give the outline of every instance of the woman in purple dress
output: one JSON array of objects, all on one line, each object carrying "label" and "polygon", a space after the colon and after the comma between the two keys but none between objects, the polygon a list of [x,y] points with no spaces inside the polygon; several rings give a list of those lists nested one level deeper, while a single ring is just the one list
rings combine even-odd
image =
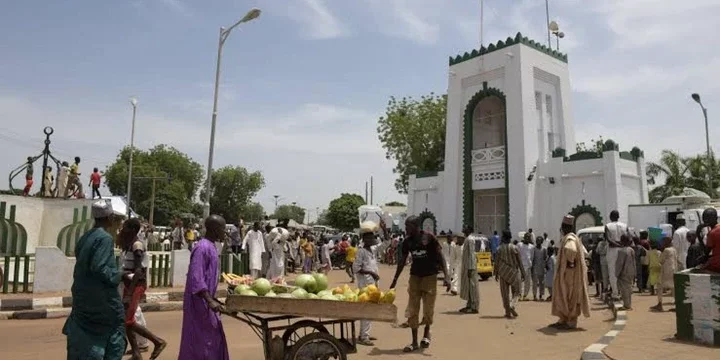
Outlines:
[{"label": "woman in purple dress", "polygon": [[229,360],[229,354],[226,339],[220,318],[220,312],[224,311],[224,306],[215,298],[218,282],[218,254],[214,243],[224,241],[226,221],[218,215],[210,215],[205,222],[206,234],[192,249],[184,296],[183,311],[183,322],[179,360]]}]

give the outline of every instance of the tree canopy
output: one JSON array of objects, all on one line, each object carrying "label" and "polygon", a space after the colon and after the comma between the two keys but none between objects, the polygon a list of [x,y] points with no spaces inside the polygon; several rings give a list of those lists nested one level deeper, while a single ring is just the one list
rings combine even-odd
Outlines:
[{"label": "tree canopy", "polygon": [[294,220],[300,224],[304,223],[306,213],[304,209],[298,206],[290,204],[292,205],[282,205],[278,206],[274,214],[273,213],[273,218],[278,219],[282,219],[286,218]]},{"label": "tree canopy", "polygon": [[260,203],[255,202],[247,205],[241,210],[241,217],[244,219],[245,223],[253,222],[262,220],[265,215],[264,209]]},{"label": "tree canopy", "polygon": [[336,228],[342,231],[351,231],[359,226],[359,217],[358,208],[366,203],[363,197],[357,194],[342,193],[341,196],[331,201],[327,210],[324,214],[325,221],[332,227]]},{"label": "tree canopy", "polygon": [[409,176],[420,171],[437,171],[442,169],[444,163],[447,96],[431,93],[426,96],[421,96],[419,100],[409,97],[405,97],[399,100],[392,96],[388,102],[385,115],[379,118],[377,130],[381,144],[386,151],[386,158],[395,160],[397,164],[393,170],[398,177],[395,182],[396,189],[402,193],[407,193]]},{"label": "tree canopy", "polygon": [[[655,185],[659,178],[664,183],[653,188],[649,192],[650,203],[658,203],[670,196],[681,194],[684,188],[693,188],[706,193],[712,198],[716,198],[718,195],[717,189],[720,184],[720,162],[712,158],[712,166],[707,159],[707,155],[700,155],[688,157],[683,157],[679,153],[669,150],[663,150],[659,161],[655,163],[648,163],[646,169],[649,185]],[[707,175],[709,171],[711,173],[712,185],[708,187]]]},{"label": "tree canopy", "polygon": [[[151,192],[153,180],[142,178],[161,177],[164,179],[155,180],[156,187],[155,202],[154,223],[160,225],[169,225],[178,214],[193,212],[193,199],[202,181],[203,173],[202,166],[175,148],[165,145],[158,145],[148,150],[142,150],[135,148],[133,154],[133,180],[131,208],[148,219],[151,201]],[[103,175],[105,183],[113,195],[126,197],[129,164],[130,148],[125,146],[120,152],[114,162],[109,165]]]},{"label": "tree canopy", "polygon": [[406,206],[405,204],[397,201],[391,201],[393,202],[386,203],[385,206],[392,207],[402,207]]},{"label": "tree canopy", "polygon": [[[211,213],[223,216],[229,222],[234,222],[244,216],[243,210],[249,210],[248,206],[255,206],[253,216],[257,216],[257,207],[249,202],[264,186],[265,182],[263,177],[259,170],[251,173],[244,168],[239,166],[226,166],[213,171],[211,186],[212,195],[210,198],[210,209]],[[200,194],[200,199],[205,200],[205,192],[204,189]]]}]

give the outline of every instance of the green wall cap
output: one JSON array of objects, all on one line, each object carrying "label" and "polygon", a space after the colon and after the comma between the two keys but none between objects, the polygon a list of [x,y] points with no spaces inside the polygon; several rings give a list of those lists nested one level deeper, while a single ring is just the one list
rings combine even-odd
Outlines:
[{"label": "green wall cap", "polygon": [[514,38],[509,37],[504,41],[500,40],[495,44],[490,44],[486,49],[483,45],[479,50],[474,49],[471,53],[466,52],[462,55],[458,55],[454,57],[449,57],[449,65],[452,66],[477,57],[511,46],[518,44],[522,44],[535,49],[561,61],[567,63],[569,59],[567,55],[547,47],[547,46],[523,36],[519,31]]}]

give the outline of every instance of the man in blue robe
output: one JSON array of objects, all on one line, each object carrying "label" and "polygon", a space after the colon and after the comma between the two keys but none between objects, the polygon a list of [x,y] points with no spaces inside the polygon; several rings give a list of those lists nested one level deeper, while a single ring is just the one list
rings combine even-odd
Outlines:
[{"label": "man in blue robe", "polygon": [[113,236],[121,224],[123,217],[121,212],[114,210],[109,199],[96,201],[92,206],[92,215],[95,220],[95,226],[82,236],[77,243],[75,248],[76,264],[74,268],[72,291],[73,305],[62,332],[67,336],[67,360],[121,360],[126,347],[124,320],[124,311],[118,288],[123,276],[115,261]]}]

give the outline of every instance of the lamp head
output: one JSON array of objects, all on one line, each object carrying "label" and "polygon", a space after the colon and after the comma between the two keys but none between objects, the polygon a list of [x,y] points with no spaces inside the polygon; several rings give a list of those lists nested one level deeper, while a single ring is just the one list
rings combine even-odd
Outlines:
[{"label": "lamp head", "polygon": [[553,32],[558,32],[559,30],[559,26],[557,22],[555,21],[551,21],[548,26],[550,31]]},{"label": "lamp head", "polygon": [[691,94],[692,99],[699,104],[702,104],[701,101],[700,95],[698,93],[695,93]]},{"label": "lamp head", "polygon": [[246,14],[240,21],[241,23],[248,22],[257,18],[261,15],[261,10],[257,8],[254,8],[249,11]]},{"label": "lamp head", "polygon": [[137,100],[135,97],[131,97],[130,100],[130,102],[133,107],[137,106],[138,101]]}]

